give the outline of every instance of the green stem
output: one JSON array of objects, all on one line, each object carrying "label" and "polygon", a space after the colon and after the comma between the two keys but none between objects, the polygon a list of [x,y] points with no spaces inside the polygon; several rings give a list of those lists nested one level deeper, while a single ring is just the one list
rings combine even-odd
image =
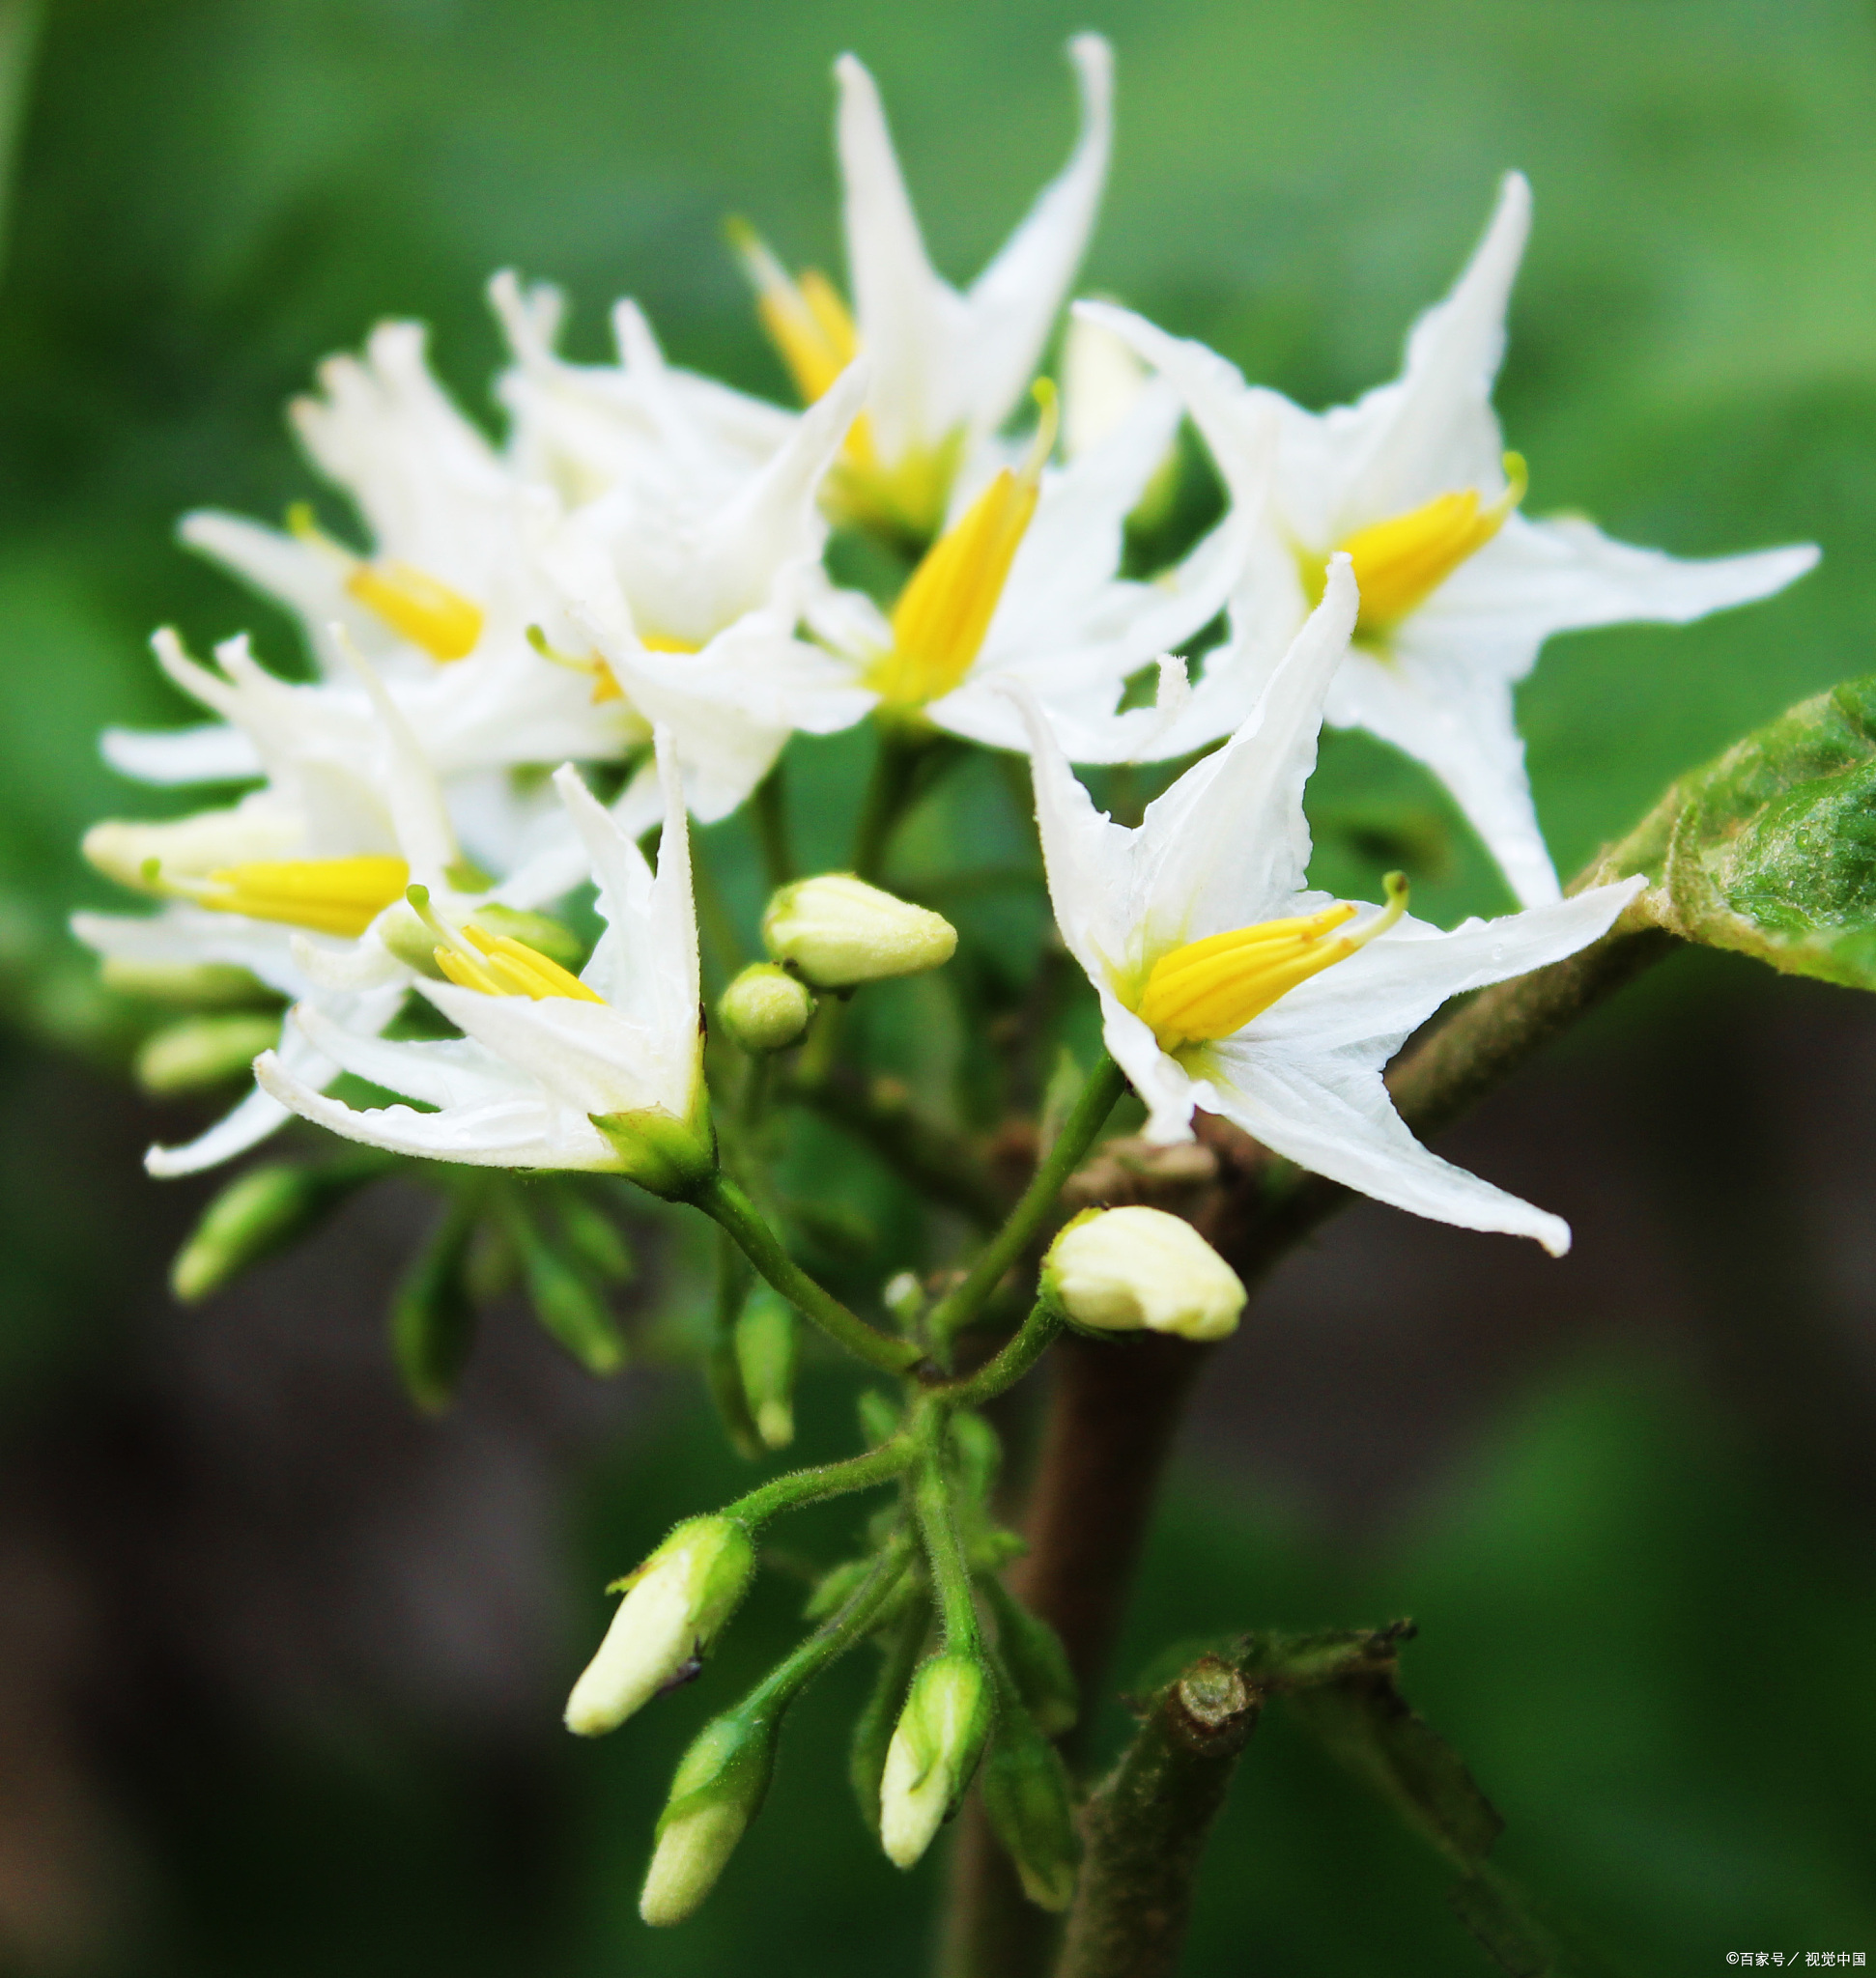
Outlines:
[{"label": "green stem", "polygon": [[728,1233],[719,1230],[718,1285],[713,1334],[706,1360],[706,1379],[727,1437],[737,1454],[750,1460],[760,1459],[765,1450],[750,1410],[735,1345],[735,1327],[747,1295],[750,1280],[750,1266]]},{"label": "green stem", "polygon": [[919,1444],[912,1490],[913,1504],[943,1624],[946,1651],[981,1655],[982,1645],[968,1564],[956,1530],[950,1483],[944,1471],[943,1449],[949,1411],[940,1405],[923,1407],[911,1432]]},{"label": "green stem", "polygon": [[1050,1300],[1038,1299],[1020,1329],[991,1360],[966,1380],[937,1391],[950,1405],[979,1406],[1004,1393],[1032,1369],[1060,1332],[1065,1321]]},{"label": "green stem", "polygon": [[849,996],[829,993],[822,996],[818,1010],[797,1064],[796,1083],[803,1089],[818,1090],[826,1087],[831,1078],[841,1034],[844,1029]]},{"label": "green stem", "polygon": [[857,825],[851,867],[858,877],[877,884],[894,831],[909,802],[919,764],[932,743],[926,737],[898,725],[880,722],[876,724],[877,751]]},{"label": "green stem", "polygon": [[909,1342],[888,1338],[864,1322],[792,1260],[781,1241],[739,1187],[719,1171],[712,1172],[688,1200],[727,1232],[765,1280],[828,1337],[874,1368],[890,1373],[905,1373],[924,1357],[922,1350]]},{"label": "green stem", "polygon": [[910,1563],[910,1536],[900,1531],[888,1542],[871,1573],[843,1607],[779,1664],[749,1696],[742,1708],[764,1710],[784,1709],[810,1680],[862,1639],[877,1621]]},{"label": "green stem", "polygon": [[859,1457],[797,1471],[773,1480],[724,1508],[721,1515],[737,1520],[754,1529],[777,1515],[822,1500],[869,1488],[903,1475],[918,1459],[919,1448],[909,1433],[895,1436]]},{"label": "green stem", "polygon": [[752,807],[768,887],[773,890],[790,883],[797,876],[788,815],[784,766],[780,758],[756,788]]},{"label": "green stem", "polygon": [[1037,1235],[1053,1208],[1061,1189],[1081,1163],[1126,1086],[1125,1074],[1105,1052],[1044,1161],[998,1234],[985,1249],[961,1284],[935,1308],[928,1322],[932,1337],[941,1341],[972,1320],[1004,1275]]}]

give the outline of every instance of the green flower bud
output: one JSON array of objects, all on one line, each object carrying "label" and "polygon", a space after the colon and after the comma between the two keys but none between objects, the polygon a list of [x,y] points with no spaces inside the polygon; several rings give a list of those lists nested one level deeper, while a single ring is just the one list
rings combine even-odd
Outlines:
[{"label": "green flower bud", "polygon": [[718,1003],[718,1016],[732,1040],[747,1053],[761,1055],[783,1050],[801,1038],[817,1006],[812,996],[801,980],[770,962],[748,965],[729,985]]},{"label": "green flower bud", "polygon": [[279,1017],[256,1012],[192,1016],[149,1036],[137,1052],[134,1068],[138,1084],[152,1096],[161,1097],[214,1086],[248,1070],[256,1055],[279,1045],[281,1025]]},{"label": "green flower bud", "polygon": [[570,1259],[547,1242],[525,1219],[516,1217],[516,1233],[521,1245],[523,1271],[529,1302],[540,1326],[590,1372],[603,1378],[618,1372],[626,1362],[626,1346],[603,1296]]},{"label": "green flower bud", "polygon": [[416,1406],[426,1413],[438,1413],[449,1405],[473,1344],[477,1310],[466,1280],[466,1265],[478,1220],[473,1201],[459,1197],[399,1285],[391,1306],[390,1326],[393,1353],[407,1390]]},{"label": "green flower bud", "polygon": [[147,962],[117,955],[104,956],[99,969],[99,981],[112,992],[170,1003],[220,1007],[277,1002],[277,996],[247,970],[234,965]]},{"label": "green flower bud", "polygon": [[983,1583],[996,1621],[998,1649],[1024,1708],[1045,1737],[1058,1738],[1073,1726],[1079,1714],[1078,1687],[1059,1634],[1047,1622],[1025,1607],[1000,1581],[991,1578]]},{"label": "green flower bud", "polygon": [[574,1686],[565,1709],[565,1724],[579,1736],[597,1736],[615,1728],[705,1653],[742,1597],[753,1573],[754,1550],[746,1527],[734,1520],[714,1513],[686,1521],[623,1583],[627,1591],[599,1650]]},{"label": "green flower bud", "polygon": [[772,1451],[786,1446],[794,1437],[793,1393],[799,1345],[799,1322],[792,1307],[765,1286],[752,1293],[736,1322],[735,1352],[749,1407],[763,1445]]},{"label": "green flower bud", "polygon": [[1201,1342],[1221,1339],[1235,1331],[1247,1294],[1238,1277],[1190,1224],[1164,1211],[1142,1205],[1086,1212],[1062,1229],[1045,1258],[1041,1285],[1069,1319],[1082,1326],[1114,1331],[1149,1329]]},{"label": "green flower bud", "polygon": [[778,1724],[773,1716],[733,1712],[712,1721],[690,1745],[674,1775],[670,1794],[658,1823],[656,1847],[640,1898],[640,1916],[648,1926],[670,1926],[688,1919],[707,1897],[751,1821],[759,1810],[772,1775]]},{"label": "green flower bud", "polygon": [[1049,1911],[1065,1910],[1072,1898],[1081,1850],[1068,1779],[1061,1757],[1020,1709],[1007,1710],[1000,1720],[995,1742],[983,1766],[981,1790],[985,1813],[995,1833],[1010,1856],[1029,1901]]},{"label": "green flower bud", "polygon": [[241,1173],[216,1196],[171,1265],[171,1287],[178,1300],[191,1304],[221,1288],[246,1269],[297,1240],[349,1195],[396,1164],[392,1158],[375,1153],[351,1156],[319,1169],[269,1163]]},{"label": "green flower bud", "polygon": [[992,1725],[994,1714],[992,1685],[983,1664],[967,1654],[947,1651],[925,1661],[914,1678],[888,1750],[880,1791],[880,1826],[883,1849],[897,1867],[910,1868],[924,1855],[943,1822],[952,1814],[968,1786]]},{"label": "green flower bud", "polygon": [[956,931],[943,917],[897,898],[849,874],[825,874],[780,889],[763,916],[762,935],[771,955],[794,968],[813,988],[837,989],[873,980],[918,974],[944,965],[955,950]]}]

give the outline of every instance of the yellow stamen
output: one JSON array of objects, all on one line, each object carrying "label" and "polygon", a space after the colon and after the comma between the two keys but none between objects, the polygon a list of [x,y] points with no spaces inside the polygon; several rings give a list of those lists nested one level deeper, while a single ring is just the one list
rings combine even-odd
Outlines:
[{"label": "yellow stamen", "polygon": [[[1382,632],[1420,606],[1458,567],[1492,540],[1522,500],[1529,480],[1523,459],[1508,452],[1503,463],[1508,486],[1496,501],[1486,507],[1475,489],[1443,494],[1415,509],[1359,530],[1338,547],[1350,555],[1360,597],[1357,636]],[[1312,564],[1315,594],[1320,599],[1324,575]]]},{"label": "yellow stamen", "polygon": [[1408,888],[1404,876],[1395,872],[1386,881],[1387,906],[1358,930],[1336,934],[1358,911],[1352,904],[1341,903],[1312,915],[1264,922],[1189,943],[1160,957],[1148,977],[1135,1010],[1166,1051],[1232,1035],[1310,976],[1350,956],[1399,921],[1406,910]]},{"label": "yellow stamen", "polygon": [[492,996],[523,995],[536,1001],[557,998],[601,1003],[604,999],[553,959],[510,936],[492,935],[470,922],[458,935],[431,905],[427,888],[412,885],[405,893],[409,903],[430,929],[441,937],[433,957],[446,977],[456,984]]},{"label": "yellow stamen", "polygon": [[1015,556],[1036,510],[1042,468],[1054,448],[1059,408],[1053,385],[1042,379],[1034,389],[1042,412],[1032,447],[1020,469],[1002,469],[960,521],[933,545],[910,579],[893,612],[894,647],[871,667],[869,682],[887,703],[902,707],[920,707],[952,691],[965,679],[981,649]]},{"label": "yellow stamen", "polygon": [[395,558],[377,565],[358,560],[318,528],[307,504],[295,504],[287,518],[294,534],[342,558],[349,567],[345,589],[402,636],[424,649],[440,662],[448,663],[466,658],[479,642],[485,620],[481,608],[430,574]]},{"label": "yellow stamen", "polygon": [[822,396],[858,352],[857,331],[847,307],[825,276],[812,268],[793,279],[753,228],[738,218],[725,223],[726,238],[742,261],[755,290],[759,321],[783,360],[804,402],[811,403]]},{"label": "yellow stamen", "polygon": [[403,893],[410,875],[406,862],[390,856],[365,855],[334,859],[249,862],[212,871],[203,886],[187,888],[187,895],[206,908],[352,938],[361,935],[381,912]]}]

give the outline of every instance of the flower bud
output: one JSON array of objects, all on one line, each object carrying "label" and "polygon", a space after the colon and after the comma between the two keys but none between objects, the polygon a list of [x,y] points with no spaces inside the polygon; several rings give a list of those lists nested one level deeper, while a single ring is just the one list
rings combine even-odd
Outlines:
[{"label": "flower bud", "polygon": [[900,1868],[910,1868],[923,1856],[940,1826],[955,1807],[968,1785],[993,1722],[992,1689],[983,1664],[964,1653],[942,1653],[926,1661],[915,1676],[888,1749],[880,1792],[881,1841],[887,1855]]},{"label": "flower bud", "polygon": [[104,987],[116,993],[163,1003],[217,1007],[275,1002],[275,993],[244,968],[228,964],[156,962],[108,954],[101,961],[99,976]]},{"label": "flower bud", "polygon": [[243,1271],[296,1241],[354,1191],[384,1173],[392,1164],[388,1157],[374,1153],[355,1154],[317,1169],[273,1162],[248,1170],[230,1182],[213,1201],[171,1265],[171,1288],[181,1303],[193,1303],[221,1288]]},{"label": "flower bud", "polygon": [[913,975],[941,966],[950,959],[956,946],[956,930],[940,916],[899,899],[847,873],[819,876],[782,888],[773,897],[763,917],[762,937],[773,957],[793,967],[813,988],[838,989],[872,980]]},{"label": "flower bud", "polygon": [[1236,1275],[1186,1221],[1161,1210],[1141,1205],[1089,1212],[1069,1223],[1057,1237],[1045,1259],[1042,1285],[1071,1321],[1094,1329],[1120,1331],[1149,1329],[1201,1342],[1221,1339],[1236,1330],[1247,1293]]},{"label": "flower bud", "polygon": [[620,1584],[628,1589],[600,1648],[572,1689],[565,1710],[565,1724],[579,1736],[598,1736],[613,1729],[684,1673],[709,1647],[740,1600],[753,1572],[753,1547],[744,1525],[715,1513],[681,1523],[637,1572]]},{"label": "flower bud", "polygon": [[755,963],[745,968],[728,986],[718,1003],[718,1016],[735,1044],[754,1056],[786,1049],[802,1036],[817,1005],[804,982],[772,963]]},{"label": "flower bud", "polygon": [[1007,1710],[998,1728],[996,1740],[984,1763],[981,1786],[984,1811],[994,1831],[1012,1860],[1027,1897],[1039,1907],[1058,1912],[1066,1908],[1072,1897],[1081,1851],[1068,1779],[1060,1756],[1020,1709]]},{"label": "flower bud", "polygon": [[152,1096],[162,1097],[213,1086],[247,1070],[256,1055],[279,1045],[280,1018],[256,1012],[192,1016],[150,1035],[138,1050],[134,1068],[138,1084]]},{"label": "flower bud", "polygon": [[669,1926],[685,1921],[703,1903],[765,1795],[773,1770],[777,1723],[770,1715],[731,1712],[709,1723],[688,1748],[674,1775],[670,1794],[658,1823],[656,1845],[640,1898],[640,1916],[648,1926]]},{"label": "flower bud", "polygon": [[762,1443],[770,1451],[786,1447],[794,1438],[793,1395],[799,1341],[798,1321],[794,1309],[765,1286],[753,1292],[737,1320],[735,1332],[736,1358],[750,1411]]},{"label": "flower bud", "polygon": [[999,1580],[989,1579],[984,1586],[996,1618],[998,1649],[1023,1706],[1045,1737],[1060,1737],[1075,1724],[1080,1710],[1078,1687],[1060,1636],[1049,1623],[1024,1606]]}]

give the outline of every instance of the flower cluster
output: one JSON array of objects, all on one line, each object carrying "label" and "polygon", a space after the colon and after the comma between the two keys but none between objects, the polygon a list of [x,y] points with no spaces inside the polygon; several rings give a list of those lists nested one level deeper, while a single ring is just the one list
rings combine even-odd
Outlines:
[{"label": "flower cluster", "polygon": [[[909,1866],[981,1766],[986,1806],[1034,1900],[1059,1908],[1074,1880],[1074,1828],[1053,1737],[1075,1710],[1061,1647],[996,1577],[1014,1544],[989,1512],[994,1440],[976,1408],[1024,1372],[1060,1328],[1216,1340],[1236,1327],[1244,1288],[1187,1221],[1137,1204],[1069,1222],[1037,1273],[1034,1311],[988,1362],[960,1374],[959,1334],[994,1317],[1051,1232],[1057,1195],[1130,1087],[1148,1143],[1175,1146],[1216,1115],[1286,1161],[1416,1214],[1567,1248],[1565,1224],[1428,1152],[1394,1111],[1381,1072],[1407,1036],[1451,998],[1569,956],[1612,929],[1640,881],[1563,894],[1537,823],[1512,697],[1552,632],[1629,619],[1684,620],[1777,591],[1815,560],[1807,548],[1689,563],[1522,512],[1529,470],[1504,444],[1490,402],[1530,202],[1515,175],[1454,291],[1412,328],[1401,376],[1350,406],[1315,414],[1120,306],[1069,300],[1109,162],[1110,53],[1088,35],[1070,43],[1082,126],[1069,159],[989,266],[961,293],[931,268],[871,77],[849,56],[837,67],[850,301],[820,272],[791,270],[746,223],[729,234],[802,407],[787,410],[671,364],[632,302],[614,310],[615,363],[576,365],[556,353],[560,297],[501,273],[489,294],[509,349],[497,446],[432,379],[418,325],[384,324],[293,408],[308,457],[357,518],[355,533],[300,506],[277,528],[212,511],[185,518],[183,539],[298,618],[309,667],[228,640],[205,663],[160,632],[156,663],[209,719],[178,732],[107,734],[108,760],[147,783],[245,785],[236,801],[167,821],[99,823],[86,854],[155,910],[76,918],[113,983],[188,1007],[145,1052],[146,1078],[169,1090],[254,1078],[221,1120],[148,1162],[178,1175],[245,1153],[295,1115],[382,1154],[511,1173],[620,1176],[722,1225],[726,1259],[714,1383],[737,1439],[753,1452],[789,1440],[798,1314],[907,1391],[872,1410],[865,1456],[776,1482],[676,1531],[640,1568],[566,1714],[582,1735],[609,1730],[697,1667],[743,1595],[767,1518],[833,1491],[892,1484],[899,1509],[817,1592],[804,1647],[691,1746],[661,1826],[643,1913],[671,1923],[699,1903],[762,1799],[787,1702],[831,1656],[867,1638],[886,1652],[855,1774],[886,1853]],[[881,1159],[978,1205],[992,1183],[931,1147],[925,1123],[854,1098],[839,1064],[847,1003],[867,984],[944,968],[959,938],[945,917],[880,886],[902,816],[974,750],[1026,764],[1056,927],[1096,1002],[1107,1055],[1044,1111],[1034,1183],[980,1219],[1003,1227],[962,1270],[893,1278],[870,1323],[813,1279],[771,1170],[778,1109],[842,1105]],[[1446,930],[1412,918],[1400,874],[1373,905],[1310,891],[1303,799],[1323,723],[1370,729],[1441,780],[1521,907]],[[497,1201],[544,1320],[593,1368],[619,1364],[593,1282],[620,1273],[607,1226],[574,1191],[552,1240],[509,1198],[466,1196],[402,1307],[400,1349],[420,1397],[443,1398],[461,1356],[462,1268],[478,1217]],[[705,1022],[691,834],[751,808],[776,867],[763,944]],[[847,872],[794,873],[780,814],[783,749],[867,722],[878,758]],[[1171,522],[1180,478],[1209,472],[1223,490],[1220,519],[1185,540]],[[1127,823],[1101,812],[1075,765],[1158,791]],[[860,588],[829,546],[864,538],[881,579]],[[245,1226],[232,1205],[204,1228],[239,1253]],[[224,1262],[198,1252],[187,1284],[219,1282]],[[1037,375],[1066,315],[1057,378]]]}]

